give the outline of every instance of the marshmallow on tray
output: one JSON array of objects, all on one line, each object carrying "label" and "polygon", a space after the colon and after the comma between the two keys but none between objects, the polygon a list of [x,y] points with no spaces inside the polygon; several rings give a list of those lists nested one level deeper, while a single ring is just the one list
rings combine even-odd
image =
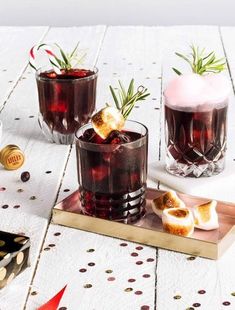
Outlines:
[{"label": "marshmallow on tray", "polygon": [[188,209],[184,207],[182,208],[165,209],[163,212],[162,217],[163,228],[166,232],[182,236],[187,236],[187,237],[192,235],[194,231],[194,221],[192,213],[189,209]]},{"label": "marshmallow on tray", "polygon": [[154,213],[156,213],[161,219],[164,208],[165,209],[176,208],[184,208],[185,206],[184,202],[178,197],[175,191],[169,191],[160,196],[156,198],[152,201],[152,208]]},{"label": "marshmallow on tray", "polygon": [[195,227],[204,230],[211,230],[219,228],[218,215],[216,211],[217,201],[213,200],[206,203],[199,205],[193,207],[193,211],[195,224]]}]

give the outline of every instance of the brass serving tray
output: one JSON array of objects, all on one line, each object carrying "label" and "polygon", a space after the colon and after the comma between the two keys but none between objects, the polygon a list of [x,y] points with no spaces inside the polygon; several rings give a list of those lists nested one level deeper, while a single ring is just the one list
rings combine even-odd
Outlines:
[{"label": "brass serving tray", "polygon": [[[79,191],[75,192],[56,205],[53,210],[52,221],[54,224],[58,224],[87,231],[136,242],[148,245],[189,254],[191,255],[204,257],[212,259],[218,259],[232,243],[235,239],[235,204],[218,201],[217,207],[217,211],[219,215],[219,229],[208,231],[196,229],[191,237],[184,237],[167,233],[163,230],[161,220],[152,211],[151,204],[151,200],[165,192],[149,188],[148,187],[146,195],[147,200],[146,207],[146,216],[134,224],[126,224],[98,218],[82,214],[79,199]],[[185,203],[187,207],[191,207],[196,204],[206,202],[210,199],[191,196],[186,194],[178,193],[178,195]]]}]

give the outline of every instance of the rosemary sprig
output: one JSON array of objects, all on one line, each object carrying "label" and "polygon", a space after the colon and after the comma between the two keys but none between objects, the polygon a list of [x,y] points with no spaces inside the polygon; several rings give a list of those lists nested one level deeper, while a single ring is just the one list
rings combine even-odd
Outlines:
[{"label": "rosemary sprig", "polygon": [[134,79],[132,79],[129,85],[127,91],[120,80],[118,82],[120,87],[115,90],[112,86],[109,86],[110,90],[116,106],[118,110],[122,113],[124,119],[128,119],[127,118],[131,112],[137,101],[141,101],[147,99],[145,98],[151,94],[147,92],[147,88],[143,87],[142,85],[137,88],[137,91],[134,91]]},{"label": "rosemary sprig", "polygon": [[[179,57],[186,61],[190,66],[192,71],[193,72],[200,75],[211,72],[214,73],[219,73],[224,70],[225,70],[226,66],[226,62],[224,58],[216,58],[215,52],[213,51],[208,54],[205,53],[205,48],[204,48],[200,50],[198,46],[196,48],[194,45],[190,46],[191,50],[190,56],[186,56],[177,52],[175,54]],[[180,75],[182,74],[178,69],[174,68],[172,68],[176,74]]]},{"label": "rosemary sprig", "polygon": [[73,68],[75,68],[79,65],[83,63],[85,56],[86,58],[86,53],[82,53],[82,55],[78,49],[79,45],[79,41],[71,53],[65,53],[61,47],[57,44],[55,43],[60,52],[61,58],[55,55],[54,57],[56,62],[57,63],[53,62],[53,66],[54,65],[61,70],[69,70]]}]

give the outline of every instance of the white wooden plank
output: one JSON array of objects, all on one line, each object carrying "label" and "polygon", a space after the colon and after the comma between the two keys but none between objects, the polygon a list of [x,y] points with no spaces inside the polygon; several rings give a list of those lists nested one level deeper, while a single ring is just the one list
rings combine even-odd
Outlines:
[{"label": "white wooden plank", "polygon": [[[154,300],[151,295],[154,291],[155,279],[154,274],[156,261],[155,252],[151,247],[143,246],[143,250],[136,250],[137,244],[128,242],[126,246],[120,246],[123,241],[77,230],[50,224],[50,226],[44,246],[51,249],[42,252],[37,272],[31,290],[26,309],[31,310],[35,309],[47,301],[53,296],[63,287],[68,283],[68,287],[59,307],[67,307],[68,310],[115,309],[140,309],[144,305],[148,305],[150,309],[154,309]],[[92,288],[84,288],[84,284],[92,284]],[[137,265],[136,261],[142,261],[143,265]],[[55,236],[56,232],[60,232],[61,236]],[[79,269],[86,269],[86,272],[80,272]],[[86,252],[90,249],[94,249],[94,252]],[[124,290],[128,288],[132,288],[129,292]],[[138,291],[142,291],[140,295],[135,294]],[[134,282],[128,282],[129,279],[134,279]],[[50,248],[49,244],[54,244],[55,246]],[[89,266],[89,263],[94,263],[94,266]],[[106,270],[111,270],[111,273],[107,273]],[[137,256],[132,256],[134,252]],[[151,261],[147,261],[150,257]],[[36,296],[33,292],[37,292]],[[111,277],[115,278],[110,280]]]},{"label": "white wooden plank", "polygon": [[41,244],[43,240],[43,236],[47,226],[47,221],[40,217],[24,213],[17,209],[6,212],[6,209],[0,208],[0,219],[1,217],[0,230],[3,231],[7,231],[13,233],[23,233],[27,236],[29,236],[31,241],[30,256],[30,267],[26,269],[23,273],[16,277],[16,279],[9,285],[0,291],[0,310],[18,310],[23,309],[24,305],[28,292],[28,287],[34,272],[34,268],[39,254]]},{"label": "white wooden plank", "polygon": [[[187,260],[188,256],[173,252],[163,250],[159,250],[158,266],[157,273],[157,307],[159,310],[172,309],[185,309],[189,307],[196,307],[192,305],[196,303],[201,304],[200,309],[221,309],[225,306],[221,304],[226,301],[230,301],[233,308],[234,306],[234,301],[231,295],[234,285],[234,281],[235,271],[231,268],[235,253],[234,246],[218,261],[211,261],[206,259],[198,258],[195,260]],[[182,61],[178,60],[174,53],[176,51],[184,52],[188,50],[188,46],[192,43],[213,50],[220,55],[224,55],[223,47],[221,43],[219,32],[217,27],[199,26],[185,26],[181,27],[170,27],[163,30],[165,39],[166,59],[163,70],[163,85],[165,86],[167,81],[173,76],[170,70],[172,66],[182,69]],[[231,120],[234,109],[234,98],[231,94],[229,121],[229,141],[234,133],[233,133]],[[209,186],[205,186],[205,192],[208,191],[208,197],[211,190]],[[164,136],[162,131],[162,150],[164,146]],[[199,294],[198,290],[205,290],[206,294]],[[173,299],[177,295],[181,295],[181,299]],[[229,160],[232,160],[229,154]],[[231,147],[229,151],[231,155]],[[223,191],[221,188],[221,196]],[[229,79],[228,71],[227,75]]]},{"label": "white wooden plank", "polygon": [[[99,69],[98,92],[97,104],[98,108],[103,107],[105,103],[111,99],[108,88],[110,84],[115,85],[120,78],[124,83],[128,83],[133,76],[136,81],[136,85],[146,85],[151,93],[150,99],[139,105],[139,108],[134,109],[132,113],[132,119],[143,122],[148,126],[150,134],[150,149],[149,153],[151,158],[156,160],[158,156],[158,151],[156,137],[160,138],[159,129],[159,110],[155,109],[160,107],[161,83],[160,47],[159,29],[155,27],[110,27],[107,31],[98,60],[97,65]],[[149,305],[150,309],[154,309],[155,273],[155,262],[151,268],[146,264],[139,266],[128,264],[130,252],[122,251],[117,255],[120,259],[112,259],[112,269],[116,270],[116,277],[121,279],[118,280],[114,291],[110,286],[108,281],[106,286],[102,281],[95,284],[91,291],[82,291],[82,299],[79,298],[81,309],[95,309],[99,304],[100,309],[107,309],[113,306],[113,298],[104,299],[102,293],[106,287],[110,295],[115,296],[115,304],[118,309],[130,309],[133,304],[134,309],[140,309],[142,305]],[[33,283],[39,291],[38,296],[30,296],[27,306],[30,309],[44,301],[56,292],[55,287],[59,289],[63,281],[64,276],[61,277],[62,282],[59,283],[57,278],[51,277],[45,270],[46,264],[46,260],[39,266]],[[117,249],[115,245],[121,242],[115,239],[91,234],[85,232],[79,231],[72,233],[88,241],[91,245],[94,241],[98,252],[99,260],[105,262],[104,258],[109,257],[110,253],[115,253]],[[60,200],[67,196],[78,188],[76,166],[76,157],[75,150],[73,147],[65,173],[58,198]],[[64,241],[63,246],[57,247],[56,252],[49,251],[51,256],[61,262],[63,266],[67,266],[64,256],[65,251],[69,253],[71,264],[75,265],[77,261],[83,262],[86,257],[82,251],[74,248],[74,243],[70,242]],[[144,294],[140,296],[135,295],[133,292],[129,295],[122,291],[125,287],[124,273],[126,278],[132,278],[138,269],[142,274],[146,273],[150,274],[151,280],[145,288],[146,279],[140,280],[141,286],[144,287]],[[51,225],[45,241],[45,246],[53,240],[54,225]],[[76,299],[71,297],[69,303],[65,305],[70,309],[77,309]],[[149,257],[156,257],[156,249],[148,247],[144,248]],[[62,235],[67,237],[70,233],[70,229],[61,227]],[[51,290],[45,284],[49,276],[51,279]],[[93,279],[99,278],[100,270],[99,269],[97,274],[92,274]],[[127,242],[128,246],[134,249],[137,245]],[[79,241],[75,247],[86,246],[87,242],[84,245]],[[71,276],[67,275],[66,279],[70,279],[74,272],[67,271]],[[156,188],[156,183],[149,181],[149,185]],[[77,253],[76,257],[71,251],[72,247]],[[133,288],[138,289],[137,280]],[[128,266],[125,267],[123,262],[127,262]],[[83,282],[77,282],[81,287]],[[66,267],[61,268],[66,272]],[[71,237],[67,239],[71,241]],[[83,281],[82,277],[79,281]]]},{"label": "white wooden plank", "polygon": [[[1,114],[1,118],[4,127],[3,134],[2,145],[16,143],[24,152],[26,157],[26,161],[23,167],[15,171],[6,171],[1,167],[0,188],[6,188],[1,192],[0,201],[0,206],[8,205],[4,212],[10,215],[15,206],[21,206],[16,209],[19,213],[24,212],[28,214],[34,214],[46,219],[50,216],[51,209],[56,199],[59,186],[61,181],[69,150],[69,146],[57,145],[48,143],[43,136],[37,123],[38,106],[37,93],[35,79],[31,71],[26,70],[23,76],[9,99],[8,103]],[[74,47],[74,35],[76,39],[87,30],[86,36],[82,36],[84,46],[91,46],[88,53],[88,58],[94,63],[103,38],[105,27],[101,26],[90,27],[59,29],[53,29],[48,33],[48,37],[62,44],[68,42],[70,37]],[[38,233],[37,237],[34,241],[37,249],[41,246],[46,227],[44,220],[37,228]],[[8,305],[0,309],[9,310],[14,309],[14,299],[11,295],[11,291],[6,289]],[[19,303],[23,304],[25,301],[25,295],[33,274],[29,274],[20,284],[25,287],[24,295]],[[30,171],[31,177],[27,183],[23,183],[20,179],[21,171]],[[9,227],[15,228],[15,221],[11,221]],[[36,258],[32,263],[32,270],[36,265]],[[23,192],[19,192],[18,189],[23,189]],[[34,195],[37,199],[32,199]],[[18,306],[17,310],[22,308]],[[37,258],[38,251],[35,255]]]},{"label": "white wooden plank", "polygon": [[19,78],[22,74],[27,64],[28,60],[28,56],[29,50],[32,46],[40,41],[48,30],[48,27],[0,27],[0,90],[1,88],[0,97],[0,110],[3,105],[7,99],[12,90],[15,86]]}]

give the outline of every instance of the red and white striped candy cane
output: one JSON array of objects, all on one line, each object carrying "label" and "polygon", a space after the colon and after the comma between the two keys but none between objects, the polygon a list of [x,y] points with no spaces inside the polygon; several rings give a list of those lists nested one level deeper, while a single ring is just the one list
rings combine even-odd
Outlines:
[{"label": "red and white striped candy cane", "polygon": [[56,66],[55,59],[56,55],[53,52],[50,46],[46,44],[43,43],[43,44],[36,45],[34,46],[30,49],[29,64],[34,70],[37,70],[35,59],[37,54],[39,51],[40,50],[44,50],[46,53],[53,68],[56,73],[59,74],[61,73],[59,68],[57,64]]}]

